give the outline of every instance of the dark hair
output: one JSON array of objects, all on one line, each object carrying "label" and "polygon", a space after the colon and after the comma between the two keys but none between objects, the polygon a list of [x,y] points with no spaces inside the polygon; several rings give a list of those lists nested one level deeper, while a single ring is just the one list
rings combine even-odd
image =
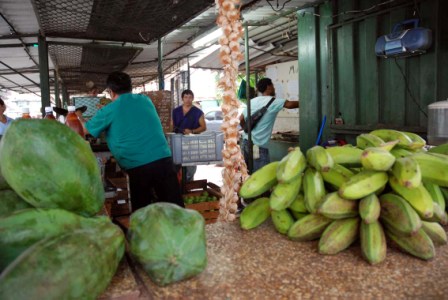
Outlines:
[{"label": "dark hair", "polygon": [[133,90],[132,89],[131,79],[129,75],[123,72],[113,72],[109,74],[109,75],[106,83],[107,87],[115,93],[121,95],[119,94],[129,93]]},{"label": "dark hair", "polygon": [[259,80],[257,84],[257,90],[262,93],[264,93],[266,90],[268,86],[273,85],[272,80],[269,78],[263,78]]},{"label": "dark hair", "polygon": [[181,95],[181,98],[185,97],[183,96],[186,95],[192,95],[194,99],[194,93],[189,89],[187,89],[183,91]]},{"label": "dark hair", "polygon": [[5,105],[4,100],[3,102],[2,98],[0,98],[0,105],[3,106]]}]

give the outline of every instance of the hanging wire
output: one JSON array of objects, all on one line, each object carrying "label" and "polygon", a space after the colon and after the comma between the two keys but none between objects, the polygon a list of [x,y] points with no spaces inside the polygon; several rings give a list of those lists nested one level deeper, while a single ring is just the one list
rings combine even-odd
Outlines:
[{"label": "hanging wire", "polygon": [[281,8],[279,10],[279,0],[276,0],[277,4],[276,5],[277,9],[274,8],[270,2],[272,2],[275,0],[266,0],[266,2],[270,5],[271,9],[275,12],[278,12],[284,9],[285,5],[290,2],[292,1],[290,0],[286,0],[283,4]]},{"label": "hanging wire", "polygon": [[414,0],[414,9],[413,16],[416,16],[417,14],[418,19],[421,20],[421,16],[420,12],[418,8],[417,0]]},{"label": "hanging wire", "polygon": [[400,65],[398,64],[397,59],[398,58],[394,58],[395,63],[400,71],[400,72],[404,79],[406,89],[413,102],[415,103],[422,114],[426,117],[427,117],[427,115],[425,111],[422,108],[413,95],[409,87],[409,83],[407,79],[407,77],[404,72]]},{"label": "hanging wire", "polygon": [[[343,15],[355,14],[360,13],[366,13],[377,8],[381,6],[395,2],[396,0],[389,0],[378,4],[376,4],[368,8],[360,10],[350,10],[346,11],[330,16],[323,16],[325,17],[334,18]],[[321,17],[321,15],[313,12],[308,11],[304,11],[303,14],[311,14],[318,17]],[[268,1],[274,1],[272,0],[265,0]],[[415,2],[415,3],[416,4],[418,2]],[[417,1],[418,0],[413,0],[416,1]],[[417,11],[419,14],[418,10]]]}]

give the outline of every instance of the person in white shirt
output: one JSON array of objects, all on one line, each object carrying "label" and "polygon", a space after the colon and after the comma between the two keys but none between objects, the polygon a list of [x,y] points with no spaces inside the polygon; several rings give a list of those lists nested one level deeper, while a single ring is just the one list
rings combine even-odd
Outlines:
[{"label": "person in white shirt", "polygon": [[0,97],[0,136],[4,135],[4,133],[6,129],[11,123],[13,120],[13,119],[5,115],[4,113],[6,109],[6,105],[4,101]]}]

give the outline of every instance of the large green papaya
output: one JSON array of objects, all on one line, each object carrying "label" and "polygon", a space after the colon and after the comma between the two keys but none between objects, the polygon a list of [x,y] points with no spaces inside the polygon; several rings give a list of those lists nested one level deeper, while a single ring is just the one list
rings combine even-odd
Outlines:
[{"label": "large green papaya", "polygon": [[104,201],[104,191],[97,161],[87,142],[72,130],[63,124],[49,120],[21,119],[12,123],[0,142],[0,166],[1,172],[12,189],[33,206],[41,208],[61,208],[87,216],[92,216],[100,210]]},{"label": "large green papaya", "polygon": [[28,208],[32,208],[32,205],[31,205],[25,201],[16,193],[12,190],[0,190],[0,217],[6,216],[14,212],[15,211]]},{"label": "large green papaya", "polygon": [[76,214],[60,209],[24,209],[11,214],[3,218],[0,218],[0,271],[4,269],[22,253],[31,246],[42,239],[59,236],[69,231],[81,228],[86,228],[108,226],[111,221],[106,217],[88,218],[82,217]]},{"label": "large green papaya", "polygon": [[6,300],[13,299],[43,299],[48,300],[55,299],[95,299],[105,290],[113,276],[124,253],[124,236],[121,230],[115,225],[110,222],[107,226],[93,227],[86,229],[72,231],[59,236],[46,238],[35,244],[29,248],[4,270],[0,277],[0,299]]},{"label": "large green papaya", "polygon": [[174,204],[158,202],[145,207],[138,210],[131,215],[128,237],[132,254],[133,254],[153,281],[157,284],[162,286],[188,278],[196,275],[203,271],[207,264],[205,232],[205,223],[203,217],[196,211],[188,209],[184,209]]},{"label": "large green papaya", "polygon": [[10,187],[8,183],[6,181],[4,177],[1,173],[0,171],[0,190],[10,189]]}]

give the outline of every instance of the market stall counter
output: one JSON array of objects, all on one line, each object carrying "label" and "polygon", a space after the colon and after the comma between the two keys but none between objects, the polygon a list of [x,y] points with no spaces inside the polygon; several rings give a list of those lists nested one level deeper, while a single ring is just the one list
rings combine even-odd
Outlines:
[{"label": "market stall counter", "polygon": [[164,287],[156,286],[138,265],[128,255],[124,258],[118,271],[108,288],[100,299],[287,299],[330,298],[353,299],[384,299],[397,298],[438,299],[447,298],[444,287],[448,285],[448,247],[437,247],[437,255],[430,261],[419,260],[389,246],[387,257],[383,263],[373,266],[369,264],[362,258],[359,244],[354,245],[342,253],[326,256],[318,253],[317,242],[295,242],[277,233],[270,220],[259,227],[249,231],[241,230],[239,222],[229,223],[215,223],[206,226],[208,265],[201,274],[193,278]]}]

